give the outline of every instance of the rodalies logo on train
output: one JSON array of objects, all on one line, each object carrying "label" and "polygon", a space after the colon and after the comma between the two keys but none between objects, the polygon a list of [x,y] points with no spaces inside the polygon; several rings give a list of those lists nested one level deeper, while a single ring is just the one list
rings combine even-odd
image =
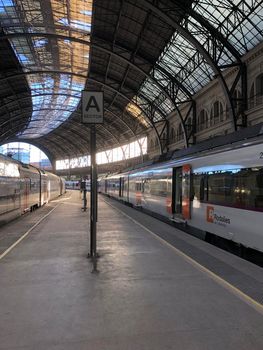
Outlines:
[{"label": "rodalies logo on train", "polygon": [[226,226],[226,225],[231,223],[230,218],[228,218],[223,215],[218,215],[215,211],[214,207],[212,206],[207,206],[206,216],[207,222],[216,224],[222,226]]}]

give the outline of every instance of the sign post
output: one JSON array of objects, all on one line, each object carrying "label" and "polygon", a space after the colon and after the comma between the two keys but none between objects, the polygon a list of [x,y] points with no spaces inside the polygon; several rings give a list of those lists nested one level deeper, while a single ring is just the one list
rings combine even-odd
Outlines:
[{"label": "sign post", "polygon": [[96,124],[100,124],[103,123],[104,110],[103,101],[103,92],[99,91],[82,91],[82,123],[90,124],[90,145],[91,167],[90,177],[91,182],[90,203],[90,251],[89,256],[93,262],[93,272],[97,272],[97,229],[96,225],[97,219],[97,176],[96,153]]}]

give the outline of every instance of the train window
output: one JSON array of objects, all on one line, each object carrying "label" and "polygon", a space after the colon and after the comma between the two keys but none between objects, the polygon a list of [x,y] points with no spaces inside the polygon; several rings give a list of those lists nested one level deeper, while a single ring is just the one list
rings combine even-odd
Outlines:
[{"label": "train window", "polygon": [[214,203],[232,205],[233,203],[233,199],[232,190],[233,186],[232,181],[233,183],[233,177],[231,172],[225,172],[223,173],[219,173],[209,174],[208,179],[208,201]]},{"label": "train window", "polygon": [[142,192],[146,194],[150,194],[150,184],[151,180],[150,179],[146,179],[143,181]]},{"label": "train window", "polygon": [[155,176],[155,177],[151,179],[150,186],[150,194],[153,195],[157,196],[166,197],[167,195],[167,178],[162,176]]},{"label": "train window", "polygon": [[119,197],[123,197],[124,193],[124,179],[125,178],[121,177],[119,179]]},{"label": "train window", "polygon": [[142,190],[142,186],[141,182],[136,182],[136,191],[141,191]]},{"label": "train window", "polygon": [[202,175],[193,174],[192,193],[192,198],[201,201],[207,201],[207,185],[206,176],[202,174]]},{"label": "train window", "polygon": [[127,180],[125,177],[124,182],[123,188],[124,192],[127,192],[128,190],[128,178]]},{"label": "train window", "polygon": [[214,204],[232,206],[237,208],[252,209],[263,209],[263,168],[251,168],[247,169],[239,169],[222,172],[218,172],[203,174],[194,174],[193,179],[193,198],[202,201],[207,201]]},{"label": "train window", "polygon": [[4,172],[4,176],[11,177],[19,177],[20,175],[18,168],[19,167],[15,164],[10,163],[6,163],[5,166]]},{"label": "train window", "polygon": [[167,181],[167,190],[168,194],[170,194],[171,196],[172,192],[172,176],[168,176]]},{"label": "train window", "polygon": [[263,169],[253,168],[248,169],[242,169],[234,175],[234,202],[235,206],[249,209],[258,208],[263,208],[263,179],[262,181],[263,173]]},{"label": "train window", "polygon": [[0,176],[5,176],[5,164],[2,162],[0,162]]}]

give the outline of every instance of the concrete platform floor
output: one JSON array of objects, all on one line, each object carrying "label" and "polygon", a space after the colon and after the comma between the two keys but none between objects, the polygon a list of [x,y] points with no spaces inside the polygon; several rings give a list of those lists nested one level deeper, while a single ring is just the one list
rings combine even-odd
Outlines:
[{"label": "concrete platform floor", "polygon": [[0,311],[0,349],[76,350],[160,350],[169,349],[210,350],[263,349],[263,316],[261,310],[216,280],[203,270],[183,257],[171,247],[103,201],[99,203],[98,248],[101,255],[98,266],[100,274],[91,274],[91,262],[85,258],[89,249],[88,237],[88,214],[81,211],[82,204],[78,192],[70,192],[71,198],[63,197],[54,211],[45,219],[18,245],[7,255],[0,260]]}]

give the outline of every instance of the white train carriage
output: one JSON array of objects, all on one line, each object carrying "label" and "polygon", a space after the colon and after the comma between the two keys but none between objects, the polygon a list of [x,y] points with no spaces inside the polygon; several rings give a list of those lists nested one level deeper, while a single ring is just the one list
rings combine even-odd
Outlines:
[{"label": "white train carriage", "polygon": [[45,172],[47,184],[47,195],[48,201],[49,201],[61,195],[61,178],[54,174],[49,172]]},{"label": "white train carriage", "polygon": [[36,208],[59,196],[65,192],[65,181],[59,177],[53,174],[36,168],[30,165],[24,164],[4,156],[0,154],[0,225],[5,223],[17,217],[26,212],[31,211]]},{"label": "white train carriage", "polygon": [[35,209],[41,205],[40,198],[40,190],[41,186],[40,177],[40,173],[39,169],[27,164],[21,164],[19,168],[20,173],[21,189],[21,209],[22,213]]},{"label": "white train carriage", "polygon": [[127,202],[146,209],[178,222],[184,222],[190,227],[196,228],[206,233],[211,233],[250,248],[263,252],[263,145],[256,141],[238,143],[232,151],[229,146],[220,148],[216,151],[208,151],[185,158],[173,160],[132,171],[128,173],[116,175],[106,179],[106,193],[117,198],[124,199],[120,195],[124,191],[121,186],[128,188]]},{"label": "white train carriage", "polygon": [[21,203],[20,194],[20,183],[19,162],[13,161],[6,157],[0,155],[0,225],[1,225],[13,219],[21,214],[21,208],[20,201]]},{"label": "white train carriage", "polygon": [[123,174],[118,174],[112,175],[102,178],[101,177],[98,181],[98,190],[99,192],[107,194],[112,197],[128,202],[129,200],[129,174],[127,173],[121,173]]}]

